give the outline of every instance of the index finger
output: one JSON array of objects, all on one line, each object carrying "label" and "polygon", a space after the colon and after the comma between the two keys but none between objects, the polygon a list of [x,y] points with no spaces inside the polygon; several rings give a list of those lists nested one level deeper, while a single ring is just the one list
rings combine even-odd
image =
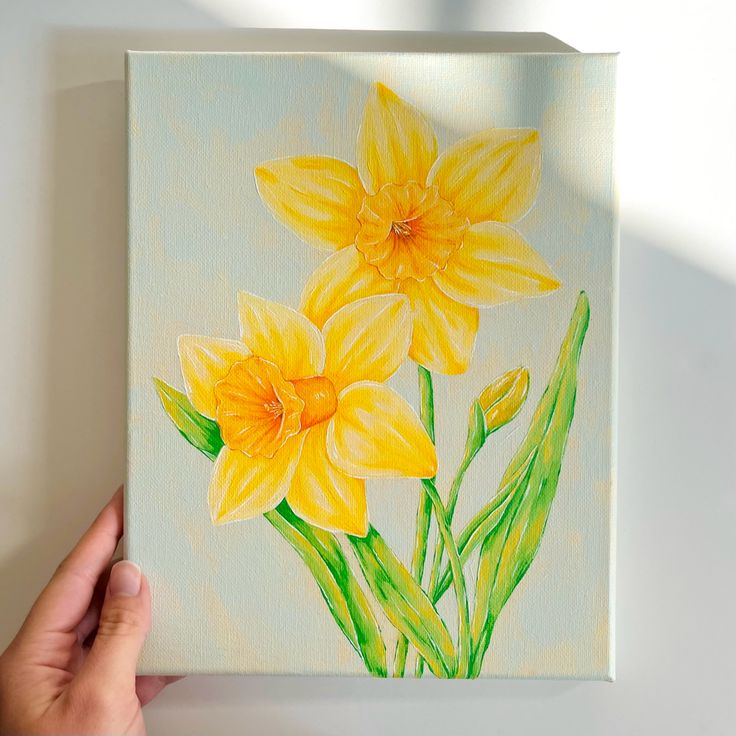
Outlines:
[{"label": "index finger", "polygon": [[69,632],[75,629],[88,609],[98,580],[109,564],[123,532],[123,489],[120,487],[70,553],[62,562],[32,608],[24,626],[28,630],[40,632]]}]

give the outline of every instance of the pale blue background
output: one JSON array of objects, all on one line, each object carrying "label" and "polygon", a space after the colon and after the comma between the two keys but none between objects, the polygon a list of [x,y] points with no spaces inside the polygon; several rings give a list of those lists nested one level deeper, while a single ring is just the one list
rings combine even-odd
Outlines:
[{"label": "pale blue background", "polygon": [[[317,153],[355,162],[355,138],[369,84],[378,79],[423,111],[434,124],[440,148],[487,126],[539,128],[543,146],[543,177],[536,206],[518,226],[563,282],[563,288],[547,297],[483,311],[472,367],[463,377],[436,378],[436,405],[441,488],[446,488],[463,450],[468,406],[490,378],[516,365],[528,365],[532,376],[530,400],[516,423],[494,436],[467,476],[457,515],[458,528],[492,495],[502,472],[520,440],[553,365],[577,295],[582,288],[590,295],[592,320],[582,357],[577,409],[555,502],[539,555],[498,622],[483,672],[490,675],[596,678],[611,676],[611,465],[612,303],[615,266],[611,147],[614,57],[507,55],[204,55],[134,54],[129,57],[130,192],[129,497],[128,554],[147,571],[154,595],[154,625],[140,667],[150,671],[363,673],[362,664],[334,624],[310,576],[295,555],[263,519],[214,528],[210,521],[205,498],[212,465],[178,435],[161,408],[150,380],[153,375],[182,387],[175,347],[179,333],[237,336],[236,292],[242,288],[297,307],[303,282],[326,254],[303,243],[270,215],[256,193],[252,171],[259,162],[279,156]],[[401,556],[408,561],[419,486],[414,480],[369,483],[370,518]],[[415,366],[409,362],[391,382],[416,403]],[[453,623],[450,595],[442,609]]]}]

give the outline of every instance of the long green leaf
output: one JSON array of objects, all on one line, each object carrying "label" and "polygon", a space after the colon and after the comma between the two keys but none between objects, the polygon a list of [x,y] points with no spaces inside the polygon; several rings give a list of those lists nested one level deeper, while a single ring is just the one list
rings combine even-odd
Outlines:
[{"label": "long green leaf", "polygon": [[406,568],[392,552],[375,528],[370,527],[365,538],[347,536],[368,584],[387,617],[396,628],[404,635],[426,661],[434,675],[445,678],[454,676],[456,669],[456,661],[453,643],[446,626],[428,597]]},{"label": "long green leaf", "polygon": [[483,658],[488,647],[495,622],[503,607],[533,561],[540,544],[556,489],[567,439],[574,412],[579,357],[589,321],[589,302],[584,292],[579,297],[551,379],[539,403],[526,437],[505,472],[500,485],[517,476],[532,455],[527,482],[517,486],[505,507],[501,520],[486,537],[481,547],[472,630],[474,645],[472,675],[479,674]]},{"label": "long green leaf", "polygon": [[[385,677],[387,669],[385,647],[376,619],[364,593],[357,581],[337,540],[332,534],[316,528],[296,516],[284,500],[276,509],[265,514],[266,518],[295,550],[311,571],[327,605],[339,627],[362,658],[368,670],[375,675]],[[153,379],[165,410],[179,431],[188,442],[213,461],[223,445],[218,426],[215,422],[199,414],[185,395],[158,379]]]}]

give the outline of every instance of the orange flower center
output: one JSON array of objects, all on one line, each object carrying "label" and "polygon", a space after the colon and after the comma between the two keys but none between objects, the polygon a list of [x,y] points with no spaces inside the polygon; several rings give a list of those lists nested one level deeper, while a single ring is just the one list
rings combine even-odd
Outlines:
[{"label": "orange flower center", "polygon": [[335,389],[331,381],[322,375],[287,382],[277,366],[262,358],[251,356],[234,364],[225,378],[216,383],[214,391],[217,403],[217,419],[224,443],[232,449],[241,451],[251,457],[258,455],[272,458],[288,439],[301,431],[330,418],[338,408]]},{"label": "orange flower center", "polygon": [[391,280],[409,278],[423,280],[436,271],[445,268],[450,255],[461,246],[464,233],[468,226],[468,220],[454,213],[452,205],[441,197],[436,186],[424,188],[412,181],[404,185],[386,184],[374,195],[366,196],[358,216],[361,228],[356,237],[356,247],[364,256],[367,262],[375,266],[384,277]]}]

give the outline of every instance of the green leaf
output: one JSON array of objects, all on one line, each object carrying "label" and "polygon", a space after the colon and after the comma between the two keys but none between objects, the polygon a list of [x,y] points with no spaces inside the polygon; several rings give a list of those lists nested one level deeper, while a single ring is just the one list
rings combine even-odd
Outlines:
[{"label": "green leaf", "polygon": [[[362,658],[369,672],[378,676],[386,677],[386,661],[385,646],[373,612],[349,565],[342,549],[333,535],[310,525],[295,515],[284,500],[278,507],[264,516],[297,552],[310,570],[337,624]],[[153,379],[165,410],[183,437],[191,444],[213,461],[223,445],[217,423],[198,413],[186,396],[162,381]]]},{"label": "green leaf", "polygon": [[436,676],[445,678],[454,676],[456,665],[453,642],[445,625],[428,597],[406,568],[393,553],[375,528],[370,527],[366,538],[347,536],[367,582],[379,604],[389,620],[414,646]]},{"label": "green leaf", "polygon": [[478,675],[496,621],[503,607],[533,561],[540,544],[556,489],[567,439],[574,412],[579,357],[589,321],[589,302],[584,292],[579,297],[551,379],[538,405],[526,437],[505,472],[500,485],[505,486],[528,464],[528,472],[524,474],[525,482],[515,486],[508,496],[498,521],[483,542],[480,554],[472,631],[474,645],[472,675]]},{"label": "green leaf", "polygon": [[313,574],[328,607],[338,625],[354,648],[361,656],[370,673],[384,678],[387,674],[386,651],[376,619],[364,593],[350,569],[341,547],[333,535],[312,526],[295,515],[286,502],[282,501],[276,509],[265,514],[266,518],[298,553]]},{"label": "green leaf", "polygon": [[163,407],[179,431],[186,440],[212,460],[216,458],[223,444],[217,423],[199,414],[184,393],[178,391],[158,378],[152,378]]}]

